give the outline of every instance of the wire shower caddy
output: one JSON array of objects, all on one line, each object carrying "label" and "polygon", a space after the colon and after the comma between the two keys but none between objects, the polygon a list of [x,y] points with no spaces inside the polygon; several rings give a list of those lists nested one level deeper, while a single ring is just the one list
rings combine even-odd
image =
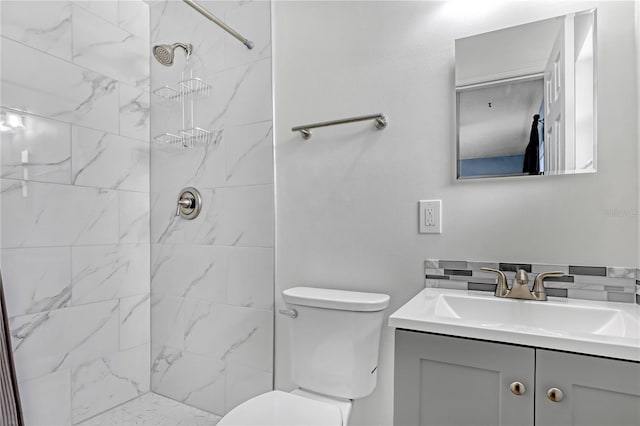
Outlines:
[{"label": "wire shower caddy", "polygon": [[180,103],[182,111],[182,129],[172,132],[167,132],[153,137],[153,141],[159,143],[175,148],[184,149],[191,149],[198,145],[208,144],[211,141],[213,136],[212,131],[200,127],[195,124],[198,100],[202,98],[207,97],[211,94],[212,86],[208,83],[201,79],[193,76],[193,72],[188,62],[183,73],[183,79],[177,83],[176,87],[164,86],[154,90],[153,94],[158,97],[165,100]]}]

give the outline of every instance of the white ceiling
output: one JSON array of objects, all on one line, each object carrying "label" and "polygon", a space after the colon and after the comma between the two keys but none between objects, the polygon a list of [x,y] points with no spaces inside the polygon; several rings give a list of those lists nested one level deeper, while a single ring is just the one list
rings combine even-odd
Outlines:
[{"label": "white ceiling", "polygon": [[543,79],[538,79],[465,90],[459,93],[459,151],[460,159],[465,159],[517,155],[523,154],[529,141],[531,126],[534,114],[538,114],[543,98]]}]

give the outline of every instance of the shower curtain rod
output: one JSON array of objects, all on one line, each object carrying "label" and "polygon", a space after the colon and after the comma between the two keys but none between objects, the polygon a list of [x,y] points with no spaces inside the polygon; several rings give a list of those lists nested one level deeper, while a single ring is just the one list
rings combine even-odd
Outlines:
[{"label": "shower curtain rod", "polygon": [[254,47],[254,43],[250,41],[231,28],[225,23],[215,16],[205,8],[200,5],[195,1],[191,0],[183,0],[183,1],[205,17],[219,26],[240,41],[249,49],[251,49]]}]

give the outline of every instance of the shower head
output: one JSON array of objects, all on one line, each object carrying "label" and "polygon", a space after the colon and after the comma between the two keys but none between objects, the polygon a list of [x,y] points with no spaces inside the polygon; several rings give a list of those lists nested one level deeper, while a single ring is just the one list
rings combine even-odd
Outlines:
[{"label": "shower head", "polygon": [[192,51],[192,45],[183,43],[175,43],[171,45],[167,44],[157,45],[153,47],[153,54],[157,61],[161,64],[167,66],[171,66],[174,61],[174,53],[175,49],[179,47],[183,49],[187,58],[191,55]]}]

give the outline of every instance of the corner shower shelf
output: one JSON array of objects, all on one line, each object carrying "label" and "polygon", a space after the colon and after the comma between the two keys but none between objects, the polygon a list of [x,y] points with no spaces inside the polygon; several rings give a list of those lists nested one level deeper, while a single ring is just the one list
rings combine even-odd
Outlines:
[{"label": "corner shower shelf", "polygon": [[172,87],[167,85],[159,88],[153,91],[153,94],[161,98],[168,100],[180,100],[187,96],[202,97],[206,97],[210,95],[212,86],[210,84],[199,78],[192,78],[190,79],[182,80],[177,84],[177,88]]}]

